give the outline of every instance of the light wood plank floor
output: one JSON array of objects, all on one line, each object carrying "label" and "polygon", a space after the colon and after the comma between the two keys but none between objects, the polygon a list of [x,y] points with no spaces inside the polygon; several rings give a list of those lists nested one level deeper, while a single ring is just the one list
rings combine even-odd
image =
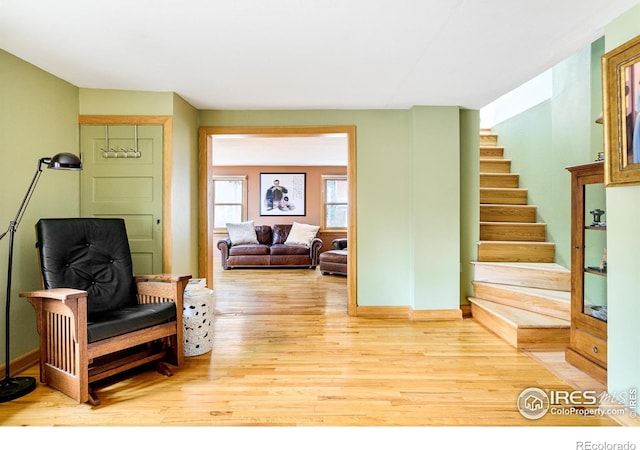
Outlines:
[{"label": "light wood plank floor", "polygon": [[[169,426],[235,426],[260,425],[295,426],[524,426],[586,425],[612,426],[618,423],[606,417],[548,414],[540,420],[525,420],[517,410],[516,399],[523,388],[570,389],[569,380],[545,368],[540,359],[513,348],[471,319],[447,322],[412,322],[407,320],[348,317],[346,313],[346,278],[337,276],[323,276],[316,270],[267,269],[223,271],[216,267],[215,296],[214,348],[211,353],[189,358],[169,379],[148,369],[96,389],[103,405],[96,407],[76,403],[66,396],[43,385],[25,397],[0,405],[0,425]],[[22,374],[38,377],[35,367]]]}]

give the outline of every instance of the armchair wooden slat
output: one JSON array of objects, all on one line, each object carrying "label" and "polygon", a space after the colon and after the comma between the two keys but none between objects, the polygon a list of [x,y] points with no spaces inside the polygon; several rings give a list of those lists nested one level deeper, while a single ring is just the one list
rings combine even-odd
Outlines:
[{"label": "armchair wooden slat", "polygon": [[179,366],[183,361],[183,293],[191,275],[159,274],[134,277],[124,221],[120,219],[79,218],[75,219],[41,219],[36,226],[40,262],[44,289],[20,294],[32,304],[35,310],[40,343],[40,381],[66,394],[81,403],[88,402],[96,405],[100,403],[90,385],[95,382],[145,364],[155,363],[159,373],[170,376],[172,371],[165,363]]}]

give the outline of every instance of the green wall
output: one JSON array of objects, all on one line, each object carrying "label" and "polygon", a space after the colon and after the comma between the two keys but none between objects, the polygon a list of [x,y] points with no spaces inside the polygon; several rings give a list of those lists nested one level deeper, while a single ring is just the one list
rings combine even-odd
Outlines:
[{"label": "green wall", "polygon": [[411,141],[410,172],[411,203],[408,210],[412,220],[410,241],[411,255],[410,265],[411,283],[410,304],[415,310],[446,309],[458,308],[460,301],[460,146],[460,110],[455,107],[432,107],[420,106],[411,109]]},{"label": "green wall", "polygon": [[359,306],[404,306],[419,310],[442,309],[459,309],[461,296],[460,289],[460,142],[464,133],[466,142],[472,142],[479,132],[477,121],[469,121],[462,133],[459,107],[416,107],[409,110],[341,110],[290,111],[200,111],[199,126],[297,126],[354,125],[356,129],[358,276],[357,294]]},{"label": "green wall", "polygon": [[570,269],[570,199],[570,175],[566,167],[595,160],[598,151],[602,149],[602,126],[594,123],[596,115],[591,112],[595,109],[601,111],[601,101],[598,96],[593,100],[593,80],[600,78],[599,64],[595,66],[596,73],[591,73],[594,68],[593,59],[599,60],[601,53],[594,56],[591,45],[552,68],[553,90],[552,98],[491,128],[499,135],[499,145],[505,146],[505,158],[512,159],[512,172],[520,174],[520,186],[528,189],[528,203],[537,206],[538,221],[547,224],[547,240],[556,244],[556,263]]},{"label": "green wall", "polygon": [[79,95],[79,115],[150,115],[171,116],[173,113],[173,104],[174,94],[165,92],[144,92],[120,90],[98,89],[93,89],[81,88]]},{"label": "green wall", "polygon": [[460,117],[460,222],[460,250],[461,254],[460,303],[464,305],[469,305],[467,298],[473,294],[472,284],[474,273],[471,261],[477,261],[477,244],[479,240],[479,208],[480,198],[479,187],[480,183],[479,176],[479,157],[480,137],[479,133],[480,115],[478,110],[462,110]]},{"label": "green wall", "polygon": [[[640,223],[640,186],[607,187],[607,240],[608,262],[607,292],[608,304],[608,388],[611,393],[625,393],[632,388],[636,389],[640,387],[640,359],[638,352],[640,345],[640,333],[638,333],[638,321],[640,317],[640,302],[637,297],[640,290],[638,271],[640,264],[640,236],[637,231]],[[611,50],[640,34],[640,4],[611,23],[606,28],[605,51]]]},{"label": "green wall", "polygon": [[[3,141],[0,152],[5,163],[0,165],[0,222],[3,233],[14,218],[36,169],[40,158],[49,157],[61,152],[78,153],[78,88],[55,77],[5,52],[0,50],[0,132]],[[11,360],[35,349],[38,345],[33,308],[25,299],[17,297],[19,292],[41,288],[35,244],[35,224],[40,217],[66,217],[79,215],[79,172],[49,170],[45,168],[16,234],[14,246],[11,311]],[[5,365],[5,317],[4,313],[9,235],[0,242],[0,286],[2,310],[0,325],[1,358],[0,365]]]},{"label": "green wall", "polygon": [[173,231],[171,236],[172,242],[172,253],[171,268],[172,272],[190,274],[194,277],[198,277],[198,219],[199,215],[198,196],[198,111],[176,94],[173,101],[172,189],[172,203],[171,226]]}]

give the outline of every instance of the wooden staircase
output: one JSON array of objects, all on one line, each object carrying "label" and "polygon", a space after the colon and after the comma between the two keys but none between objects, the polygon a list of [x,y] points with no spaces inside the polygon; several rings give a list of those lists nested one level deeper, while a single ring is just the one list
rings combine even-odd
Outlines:
[{"label": "wooden staircase", "polygon": [[511,172],[511,161],[504,158],[504,148],[497,145],[497,135],[482,129],[480,137],[480,237],[478,244],[478,261],[474,262],[473,296],[469,298],[472,316],[516,348],[565,348],[569,342],[570,312],[570,271],[555,263],[555,244],[546,241],[546,224],[536,222],[537,211],[535,205],[529,205],[527,190],[520,187],[519,175]]}]

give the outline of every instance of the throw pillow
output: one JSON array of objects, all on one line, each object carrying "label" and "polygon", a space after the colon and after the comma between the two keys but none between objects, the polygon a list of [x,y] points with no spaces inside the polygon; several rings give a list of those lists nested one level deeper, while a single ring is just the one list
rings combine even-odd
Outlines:
[{"label": "throw pillow", "polygon": [[311,242],[315,237],[320,227],[318,226],[294,222],[292,226],[288,236],[285,242],[285,245],[302,245],[308,247],[310,246]]},{"label": "throw pillow", "polygon": [[227,223],[226,225],[227,229],[232,245],[249,244],[258,244],[254,223],[253,221],[246,221],[248,222],[234,223]]}]

